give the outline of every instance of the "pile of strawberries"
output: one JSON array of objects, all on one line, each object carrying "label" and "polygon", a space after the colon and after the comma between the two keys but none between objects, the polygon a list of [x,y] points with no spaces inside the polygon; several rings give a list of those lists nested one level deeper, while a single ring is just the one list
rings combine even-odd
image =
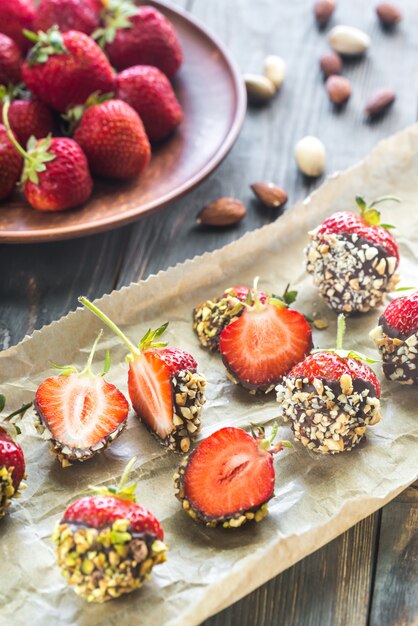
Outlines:
[{"label": "pile of strawberries", "polygon": [[0,113],[0,201],[11,195],[19,182],[30,205],[39,211],[58,211],[72,208],[87,201],[93,190],[93,176],[124,180],[139,176],[147,166],[151,157],[151,144],[167,138],[183,120],[183,112],[169,81],[182,64],[182,50],[174,28],[164,15],[151,6],[135,6],[131,0],[41,0],[36,9],[32,0],[2,0],[0,7]]}]

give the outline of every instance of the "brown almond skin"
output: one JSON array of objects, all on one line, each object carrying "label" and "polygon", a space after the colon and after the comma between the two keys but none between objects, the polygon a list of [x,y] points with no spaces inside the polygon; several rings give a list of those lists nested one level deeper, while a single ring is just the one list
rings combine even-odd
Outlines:
[{"label": "brown almond skin", "polygon": [[366,104],[364,112],[366,116],[370,118],[374,118],[386,112],[388,108],[392,105],[396,98],[395,92],[391,89],[386,88],[377,90],[371,95]]},{"label": "brown almond skin", "polygon": [[274,183],[270,182],[259,182],[251,184],[251,188],[254,193],[261,202],[266,206],[270,208],[276,208],[281,206],[285,204],[288,200],[288,196],[284,189],[275,185]]},{"label": "brown almond skin", "polygon": [[227,197],[223,197],[216,200],[204,207],[199,213],[196,220],[198,224],[220,227],[234,225],[243,219],[247,211],[246,207],[237,199]]},{"label": "brown almond skin", "polygon": [[315,18],[318,26],[323,27],[327,24],[333,13],[336,7],[335,0],[316,0],[313,7],[314,13]]},{"label": "brown almond skin", "polygon": [[337,106],[344,104],[350,98],[352,91],[350,81],[346,78],[341,76],[333,75],[327,79],[325,84],[330,100]]},{"label": "brown almond skin", "polygon": [[323,74],[325,78],[328,78],[329,76],[341,74],[342,68],[342,61],[340,56],[335,52],[330,52],[321,56],[320,61],[320,67]]},{"label": "brown almond skin", "polygon": [[386,2],[382,2],[377,5],[376,10],[377,15],[382,25],[389,28],[394,26],[402,20],[402,15],[398,7],[391,3]]}]

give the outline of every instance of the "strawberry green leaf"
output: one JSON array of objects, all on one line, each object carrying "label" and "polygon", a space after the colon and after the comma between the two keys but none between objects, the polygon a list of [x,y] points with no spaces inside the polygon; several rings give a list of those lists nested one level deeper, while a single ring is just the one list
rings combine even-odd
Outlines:
[{"label": "strawberry green leaf", "polygon": [[0,412],[3,411],[5,406],[6,400],[5,396],[2,394],[0,394]]},{"label": "strawberry green leaf", "polygon": [[363,211],[362,218],[369,224],[374,226],[378,226],[380,223],[380,213],[378,210],[369,208],[367,210]]},{"label": "strawberry green leaf", "polygon": [[357,195],[356,194],[355,200],[361,211],[362,212],[366,210],[367,206],[366,202],[365,201],[361,196]]},{"label": "strawberry green leaf", "polygon": [[102,373],[102,375],[104,375],[108,373],[110,369],[111,363],[111,359],[109,350],[106,351],[106,352],[103,370]]},{"label": "strawberry green leaf", "polygon": [[32,41],[36,43],[29,52],[27,59],[30,66],[46,63],[50,56],[68,54],[68,51],[64,44],[62,35],[57,26],[53,25],[47,32],[39,31],[37,34],[30,31],[24,31],[24,34]]},{"label": "strawberry green leaf", "polygon": [[380,226],[388,230],[393,229],[397,228],[396,227],[396,226],[389,224],[383,223],[381,224],[380,225]]}]

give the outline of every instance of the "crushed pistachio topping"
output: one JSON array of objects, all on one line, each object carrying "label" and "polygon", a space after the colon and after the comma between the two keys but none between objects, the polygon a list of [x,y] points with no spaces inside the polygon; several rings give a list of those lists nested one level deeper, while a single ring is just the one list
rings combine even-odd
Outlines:
[{"label": "crushed pistachio topping", "polygon": [[0,469],[0,519],[6,514],[6,510],[10,505],[12,497],[16,496],[16,492],[13,485],[12,475],[14,467],[10,467],[2,466]]},{"label": "crushed pistachio topping", "polygon": [[389,380],[396,381],[403,384],[418,385],[418,330],[407,337],[391,337],[384,332],[382,326],[378,326],[370,332],[370,336],[376,344],[382,357],[384,374]]},{"label": "crushed pistachio topping", "polygon": [[225,327],[240,317],[244,309],[244,305],[234,294],[233,288],[228,288],[222,296],[206,301],[194,309],[193,314],[193,327],[202,345],[212,351],[218,351],[220,335]]},{"label": "crushed pistachio topping", "polygon": [[75,586],[75,592],[90,602],[105,602],[140,588],[145,580],[150,577],[153,566],[166,561],[166,545],[149,533],[136,533],[131,531],[129,520],[121,519],[116,521],[110,526],[99,529],[85,527],[69,522],[59,522],[52,539],[57,546],[58,563],[68,583]]}]

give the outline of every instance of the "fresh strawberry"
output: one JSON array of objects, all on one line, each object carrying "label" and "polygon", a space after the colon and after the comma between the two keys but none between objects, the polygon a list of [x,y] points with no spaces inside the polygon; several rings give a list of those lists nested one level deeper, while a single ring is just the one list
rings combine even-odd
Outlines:
[{"label": "fresh strawberry", "polygon": [[82,115],[80,122],[74,134],[74,139],[81,147],[86,155],[92,174],[99,176],[120,179],[128,179],[139,175],[148,165],[151,155],[150,145],[141,120],[133,108],[121,100],[113,99],[102,102],[94,98],[91,104],[87,100],[87,107]]},{"label": "fresh strawberry", "polygon": [[135,493],[136,485],[125,486],[129,472],[136,459],[134,458],[128,465],[118,485],[93,489],[97,495],[83,497],[72,503],[66,510],[62,519],[57,526],[53,539],[57,546],[58,563],[69,584],[75,584],[75,592],[84,597],[87,601],[102,602],[113,599],[140,588],[145,580],[150,576],[153,566],[166,560],[165,553],[167,549],[163,542],[164,534],[159,522],[148,510],[136,503]]},{"label": "fresh strawberry", "polygon": [[60,32],[56,27],[52,27],[47,33],[41,31],[36,34],[30,34],[31,39],[35,44],[31,50],[22,69],[22,73],[25,84],[38,98],[60,112],[65,112],[69,107],[79,104],[83,104],[93,92],[109,93],[114,89],[114,73],[105,55],[98,45],[87,34],[76,31]]},{"label": "fresh strawberry", "polygon": [[321,294],[332,309],[345,314],[351,314],[357,312],[366,312],[382,304],[386,292],[393,291],[398,279],[395,273],[399,263],[399,249],[395,238],[389,231],[390,225],[380,225],[380,212],[375,208],[380,202],[399,199],[391,197],[381,197],[369,205],[358,195],[356,201],[361,211],[360,216],[347,212],[335,213],[314,230],[309,233],[311,241],[306,251],[307,257],[307,271],[313,275],[314,284],[318,286]]},{"label": "fresh strawberry", "polygon": [[32,136],[39,139],[43,138],[54,131],[55,124],[52,113],[48,106],[35,98],[26,90],[20,84],[6,90],[0,87],[0,116],[2,115],[3,103],[5,98],[9,98],[11,102],[8,114],[10,126],[19,143],[26,147],[29,138]]},{"label": "fresh strawberry", "polygon": [[100,20],[101,2],[98,0],[41,0],[37,8],[34,24],[34,31],[46,31],[53,26],[57,25],[61,32],[73,30],[85,33],[89,35],[99,26]]},{"label": "fresh strawberry", "polygon": [[195,520],[209,526],[220,524],[225,528],[238,527],[250,520],[261,521],[267,514],[267,503],[274,495],[275,472],[273,465],[273,453],[282,449],[284,443],[269,447],[275,435],[269,440],[263,439],[264,431],[260,428],[252,436],[240,428],[226,427],[217,431],[201,442],[190,455],[183,460],[175,477],[176,496],[182,503],[183,509]]},{"label": "fresh strawberry", "polygon": [[277,389],[277,396],[283,418],[290,421],[296,438],[305,446],[315,452],[332,454],[350,450],[364,438],[367,425],[373,425],[380,421],[380,386],[377,377],[368,365],[362,361],[369,359],[355,352],[341,349],[345,326],[344,315],[338,317],[338,331],[337,348],[333,350],[318,350],[311,354],[304,360],[292,368]]},{"label": "fresh strawberry", "polygon": [[1,0],[0,5],[0,31],[15,41],[16,43],[23,52],[26,52],[30,45],[30,43],[23,33],[23,29],[32,29],[35,12],[34,5],[32,0]]},{"label": "fresh strawberry", "polygon": [[16,150],[8,135],[7,131],[4,125],[0,123],[0,201],[8,197],[14,190],[20,178],[23,167],[23,158]]},{"label": "fresh strawberry", "polygon": [[21,67],[23,63],[23,59],[21,51],[17,44],[11,38],[4,34],[0,33],[0,85],[5,85],[18,83],[21,79]]},{"label": "fresh strawberry", "polygon": [[8,137],[15,149],[24,159],[23,173],[21,180],[26,198],[32,207],[41,211],[59,211],[72,208],[86,201],[91,195],[93,184],[88,167],[87,160],[81,148],[74,140],[66,138],[53,138],[49,136],[43,140],[30,139],[26,150],[18,143],[11,130],[8,118],[8,112],[10,104],[7,99],[3,106],[3,120],[6,127]]},{"label": "fresh strawberry", "polygon": [[109,446],[121,433],[127,424],[129,405],[123,394],[113,385],[104,380],[103,375],[108,371],[110,364],[107,354],[104,371],[99,375],[94,375],[91,369],[94,352],[102,333],[100,333],[93,346],[86,367],[80,372],[73,366],[58,367],[62,370],[60,376],[48,378],[41,383],[36,393],[35,407],[39,418],[37,428],[44,437],[47,432],[53,451],[64,466],[70,465],[72,461],[84,461]]},{"label": "fresh strawberry", "polygon": [[[248,301],[248,305],[253,302],[253,291],[244,286],[235,286],[225,290],[222,295],[207,300],[198,306],[193,311],[193,327],[202,345],[210,350],[218,350],[220,335],[224,328],[237,319],[243,313],[245,308],[244,304]],[[269,296],[266,293],[259,290],[257,292],[260,302],[264,304]]]},{"label": "fresh strawberry", "polygon": [[183,119],[183,112],[170,83],[166,76],[158,68],[150,66],[134,66],[123,71],[117,77],[117,96],[135,109],[141,118],[150,141],[159,141],[171,134]]},{"label": "fresh strawberry", "polygon": [[418,385],[418,292],[414,291],[411,295],[394,299],[387,307],[379,319],[378,326],[370,332],[370,336],[375,342],[381,355],[383,363],[383,371],[387,379],[406,384]]},{"label": "fresh strawberry", "polygon": [[173,450],[187,452],[190,447],[191,439],[197,435],[200,428],[200,413],[205,400],[204,392],[206,381],[197,371],[197,364],[192,355],[177,348],[167,349],[166,344],[158,340],[166,330],[168,322],[154,331],[150,330],[144,335],[137,348],[108,317],[86,298],[82,297],[78,300],[94,313],[116,333],[128,347],[130,351],[129,357],[128,390],[133,407],[140,419],[162,444]]},{"label": "fresh strawberry", "polygon": [[290,369],[310,352],[312,345],[311,328],[303,315],[296,311],[288,309],[285,303],[275,298],[269,298],[263,304],[257,296],[255,286],[254,295],[254,303],[246,306],[239,318],[224,328],[220,336],[219,348],[225,365],[233,381],[254,392],[261,391],[269,392]]},{"label": "fresh strawberry", "polygon": [[163,14],[153,7],[149,6],[137,6],[129,0],[108,0],[106,8],[102,14],[104,26],[96,31],[93,35],[100,42],[114,67],[120,71],[132,66],[141,65],[147,65],[156,66],[169,77],[173,76],[178,70],[183,60],[181,46],[173,26]]}]

